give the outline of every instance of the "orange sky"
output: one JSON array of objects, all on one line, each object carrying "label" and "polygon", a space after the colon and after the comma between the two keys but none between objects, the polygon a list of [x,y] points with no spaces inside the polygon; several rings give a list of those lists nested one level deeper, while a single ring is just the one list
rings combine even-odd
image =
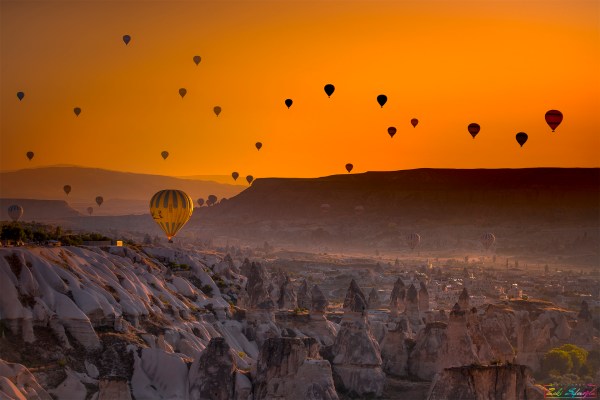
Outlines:
[{"label": "orange sky", "polygon": [[[451,0],[387,1],[141,1],[119,2],[91,1],[2,1],[0,171],[62,163],[175,176],[239,172],[241,176],[320,176],[345,172],[344,164],[353,162],[356,172],[426,167],[481,168],[554,166],[569,167],[600,167],[600,1],[549,1],[459,1]],[[544,114],[549,109],[561,109],[565,119],[554,134],[545,123]],[[474,141],[465,129],[471,121],[481,124],[481,131]],[[528,132],[529,140],[521,149],[513,138],[518,131]],[[322,89],[327,82],[335,85],[335,92],[329,100]],[[381,93],[388,95],[388,103],[381,109],[375,99]],[[393,140],[387,134],[389,125],[399,129]],[[126,33],[133,37],[127,47],[120,38]],[[288,96],[295,102],[289,111],[283,103]],[[212,110],[216,104],[224,109],[217,119]],[[183,101],[178,94],[180,86],[189,91]],[[409,123],[413,116],[421,121],[415,130]],[[36,155],[30,163],[24,154],[31,149]],[[199,67],[192,62],[194,54],[203,57]],[[172,155],[164,162],[160,154],[164,149]],[[73,107],[83,108],[80,117],[73,115]],[[17,91],[26,92],[22,102],[16,98]],[[256,140],[264,144],[259,153],[254,146]]]}]

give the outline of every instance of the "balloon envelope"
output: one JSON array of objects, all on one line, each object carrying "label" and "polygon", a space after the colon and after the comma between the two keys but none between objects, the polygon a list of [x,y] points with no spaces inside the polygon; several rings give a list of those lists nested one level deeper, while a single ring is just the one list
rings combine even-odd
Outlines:
[{"label": "balloon envelope", "polygon": [[232,174],[231,175],[234,180],[235,182],[239,176],[239,173],[237,172],[232,172]]},{"label": "balloon envelope", "polygon": [[76,116],[79,116],[81,112],[81,108],[77,107],[75,107],[74,110],[73,110]]},{"label": "balloon envelope", "polygon": [[186,94],[187,94],[187,90],[184,88],[180,88],[179,91],[179,93],[182,99],[183,99]]},{"label": "balloon envelope", "polygon": [[479,133],[480,129],[480,128],[479,124],[476,123],[472,123],[468,125],[468,131],[474,139],[477,134]]},{"label": "balloon envelope", "polygon": [[92,215],[93,211],[93,207],[89,207],[88,206],[87,211],[89,215]]},{"label": "balloon envelope", "polygon": [[20,101],[23,99],[25,95],[24,92],[17,92],[17,96]]},{"label": "balloon envelope", "polygon": [[197,201],[197,203],[198,203],[200,207],[204,205],[205,201],[203,198],[199,198]]},{"label": "balloon envelope", "polygon": [[213,205],[217,203],[217,196],[211,194],[211,195],[208,196],[207,201],[207,205]]},{"label": "balloon envelope", "polygon": [[222,110],[220,106],[215,106],[213,110],[217,117],[218,117]]},{"label": "balloon envelope", "polygon": [[556,110],[550,110],[546,112],[545,116],[545,120],[552,130],[553,133],[558,126],[559,126],[563,119],[563,115],[560,111]]},{"label": "balloon envelope", "polygon": [[26,157],[30,160],[34,157],[34,153],[31,151],[30,151],[26,153]]},{"label": "balloon envelope", "polygon": [[325,93],[329,96],[327,97],[329,97],[334,93],[335,89],[334,85],[330,84],[328,84],[324,86]]},{"label": "balloon envelope", "polygon": [[24,211],[22,206],[18,205],[15,204],[8,207],[8,214],[11,219],[16,222],[20,219],[23,214]]},{"label": "balloon envelope", "polygon": [[387,96],[382,94],[377,96],[377,100],[378,104],[382,107],[386,104],[387,100]]},{"label": "balloon envelope", "polygon": [[166,159],[169,155],[170,154],[166,151],[162,151],[161,154],[162,158],[166,160]]},{"label": "balloon envelope", "polygon": [[285,102],[285,104],[288,108],[289,109],[293,103],[292,99],[286,99]]},{"label": "balloon envelope", "polygon": [[416,127],[419,121],[417,120],[419,119],[414,118],[412,120],[411,118],[411,123],[413,127]]},{"label": "balloon envelope", "polygon": [[103,202],[103,197],[101,196],[97,196],[95,200],[99,207],[100,205],[101,207],[101,205]]},{"label": "balloon envelope", "polygon": [[389,127],[387,130],[389,135],[392,139],[395,134],[396,134],[397,130],[395,127]]},{"label": "balloon envelope", "polygon": [[129,35],[124,35],[122,38],[124,43],[125,43],[127,46],[131,39],[131,36]]},{"label": "balloon envelope", "polygon": [[257,142],[255,145],[255,147],[258,149],[256,150],[260,150],[262,148],[262,144],[261,142]]},{"label": "balloon envelope", "polygon": [[420,235],[416,233],[411,233],[407,235],[406,239],[407,243],[411,250],[414,250],[420,243],[420,239],[421,241]]},{"label": "balloon envelope", "polygon": [[196,65],[200,65],[199,64],[201,61],[201,57],[197,55],[193,57],[193,60]]},{"label": "balloon envelope", "polygon": [[68,196],[71,191],[71,186],[69,185],[65,185],[63,188],[64,191]]},{"label": "balloon envelope", "polygon": [[347,171],[347,172],[351,172],[353,168],[353,164],[349,163],[345,165],[345,167]]},{"label": "balloon envelope", "polygon": [[496,239],[493,233],[485,233],[481,235],[480,240],[486,250],[490,248],[492,246]]},{"label": "balloon envelope", "polygon": [[523,132],[520,132],[516,134],[516,140],[520,145],[521,147],[525,144],[528,139],[528,135],[527,134]]},{"label": "balloon envelope", "polygon": [[184,192],[180,190],[162,190],[153,195],[150,201],[150,210],[153,220],[162,228],[170,243],[172,239],[187,222],[190,218],[194,208],[192,199]]},{"label": "balloon envelope", "polygon": [[247,182],[250,184],[252,183],[254,179],[252,175],[248,175],[246,178]]}]

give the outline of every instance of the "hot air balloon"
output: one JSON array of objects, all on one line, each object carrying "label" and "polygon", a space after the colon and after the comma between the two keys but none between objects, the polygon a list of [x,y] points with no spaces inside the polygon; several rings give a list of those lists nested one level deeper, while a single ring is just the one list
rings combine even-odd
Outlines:
[{"label": "hot air balloon", "polygon": [[87,211],[89,215],[92,215],[93,211],[93,207],[89,207],[88,206]]},{"label": "hot air balloon", "polygon": [[102,196],[97,196],[95,200],[99,207],[100,206],[103,202],[104,201]]},{"label": "hot air balloon", "polygon": [[177,233],[187,222],[190,218],[194,208],[192,199],[184,192],[180,190],[162,190],[153,195],[150,201],[150,209],[151,215],[154,220],[161,228],[165,233],[170,243],[173,243],[172,239]]},{"label": "hot air balloon", "polygon": [[82,110],[80,109],[82,108],[77,107],[76,106],[73,110],[76,116],[79,116]]},{"label": "hot air balloon", "polygon": [[293,102],[292,99],[286,99],[285,101],[285,105],[289,108],[288,109],[292,106]]},{"label": "hot air balloon", "polygon": [[124,35],[122,38],[123,41],[127,46],[131,39],[131,36],[129,35]]},{"label": "hot air balloon", "polygon": [[237,172],[232,172],[232,174],[231,175],[234,180],[235,182],[239,176],[239,173]]},{"label": "hot air balloon", "polygon": [[395,127],[389,127],[387,130],[389,135],[392,139],[395,134],[396,134],[397,130]]},{"label": "hot air balloon", "polygon": [[520,145],[521,147],[525,144],[528,139],[528,135],[527,134],[523,132],[520,132],[516,134],[516,140]]},{"label": "hot air balloon", "polygon": [[11,219],[15,222],[17,222],[22,216],[24,211],[22,206],[18,205],[15,204],[8,207],[8,214]]},{"label": "hot air balloon", "polygon": [[217,196],[216,196],[212,194],[208,196],[207,201],[207,205],[211,206],[217,203]]},{"label": "hot air balloon", "polygon": [[420,243],[420,239],[421,241],[420,235],[416,233],[411,233],[406,236],[406,240],[408,245],[411,250],[414,250]]},{"label": "hot air balloon", "polygon": [[260,142],[256,142],[255,147],[258,149],[256,150],[260,150],[262,147],[262,143]]},{"label": "hot air balloon", "polygon": [[213,110],[217,117],[218,117],[222,110],[220,106],[215,106]]},{"label": "hot air balloon", "polygon": [[387,96],[382,94],[377,96],[377,100],[378,104],[382,107],[386,104],[387,100]]},{"label": "hot air balloon", "polygon": [[485,233],[481,235],[480,240],[482,244],[485,248],[487,250],[493,245],[496,239],[494,234],[492,233]]},{"label": "hot air balloon", "polygon": [[560,111],[556,110],[550,110],[546,112],[545,117],[546,122],[550,127],[552,130],[552,132],[555,132],[555,129],[559,126],[563,119],[563,115]]},{"label": "hot air balloon", "polygon": [[348,172],[350,173],[351,172],[353,168],[353,164],[349,163],[345,165],[345,167],[347,171]]},{"label": "hot air balloon", "polygon": [[179,93],[182,99],[184,98],[187,93],[187,90],[184,88],[180,88],[179,91]]},{"label": "hot air balloon", "polygon": [[412,120],[411,118],[411,123],[413,127],[416,127],[419,122],[418,119],[414,118]]},{"label": "hot air balloon", "polygon": [[321,204],[320,209],[322,214],[328,214],[330,211],[331,207],[330,205],[325,203],[326,204]]},{"label": "hot air balloon", "polygon": [[201,208],[204,205],[205,201],[203,198],[199,198],[197,201],[197,202]]},{"label": "hot air balloon", "polygon": [[69,185],[65,185],[63,188],[64,191],[68,196],[71,191],[71,186]]},{"label": "hot air balloon", "polygon": [[34,153],[32,151],[28,151],[26,154],[26,157],[30,160],[34,157]]},{"label": "hot air balloon", "polygon": [[22,99],[23,99],[25,95],[24,92],[20,92],[22,91],[18,92],[17,91],[17,96],[20,101],[22,101]]},{"label": "hot air balloon", "polygon": [[252,175],[248,175],[246,178],[247,182],[250,184],[252,183],[254,179]]},{"label": "hot air balloon", "polygon": [[474,139],[477,134],[479,133],[480,129],[480,125],[476,123],[472,123],[468,125],[468,131]]},{"label": "hot air balloon", "polygon": [[162,157],[165,161],[168,158],[169,154],[169,152],[167,151],[162,151],[161,154]]},{"label": "hot air balloon", "polygon": [[198,66],[201,61],[201,57],[198,55],[194,56],[193,59],[194,63]]},{"label": "hot air balloon", "polygon": [[335,88],[333,84],[328,84],[324,86],[325,93],[328,95],[329,98],[334,92],[335,90]]}]

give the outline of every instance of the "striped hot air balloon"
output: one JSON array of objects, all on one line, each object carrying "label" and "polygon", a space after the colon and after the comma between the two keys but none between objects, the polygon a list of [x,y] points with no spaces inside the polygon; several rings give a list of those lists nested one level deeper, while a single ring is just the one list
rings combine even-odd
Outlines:
[{"label": "striped hot air balloon", "polygon": [[411,250],[414,250],[420,243],[421,239],[419,234],[415,233],[411,233],[406,236],[406,240],[408,245]]},{"label": "striped hot air balloon", "polygon": [[22,206],[18,205],[15,204],[8,207],[8,214],[11,219],[16,222],[22,217],[24,211]]},{"label": "striped hot air balloon", "polygon": [[545,117],[546,122],[552,130],[552,132],[555,132],[555,129],[559,126],[563,119],[563,114],[558,110],[550,110],[546,112]]},{"label": "striped hot air balloon", "polygon": [[170,243],[173,243],[172,239],[191,217],[194,208],[192,198],[184,192],[180,190],[161,190],[154,195],[150,201],[150,209],[151,215],[154,220],[161,228],[165,233]]},{"label": "striped hot air balloon", "polygon": [[492,233],[485,233],[481,235],[480,240],[482,244],[485,248],[487,250],[493,245],[496,239],[494,234]]}]

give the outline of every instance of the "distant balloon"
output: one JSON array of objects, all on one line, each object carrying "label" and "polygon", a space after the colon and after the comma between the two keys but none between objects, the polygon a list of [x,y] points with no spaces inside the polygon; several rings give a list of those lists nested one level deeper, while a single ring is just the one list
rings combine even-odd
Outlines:
[{"label": "distant balloon", "polygon": [[124,35],[122,38],[123,41],[127,46],[131,40],[131,36],[129,35]]},{"label": "distant balloon", "polygon": [[103,202],[104,201],[102,196],[97,196],[95,200],[99,207],[100,206]]},{"label": "distant balloon", "polygon": [[413,127],[416,127],[417,126],[419,122],[418,119],[414,118],[412,120],[411,118],[411,123]]},{"label": "distant balloon", "polygon": [[63,188],[64,191],[68,196],[71,191],[71,186],[69,185],[65,185]]},{"label": "distant balloon", "polygon": [[79,116],[82,110],[80,109],[82,108],[77,107],[76,106],[73,110],[76,116]]},{"label": "distant balloon", "polygon": [[334,93],[335,89],[334,85],[330,84],[328,84],[324,86],[325,93],[329,96],[327,97],[329,97]]},{"label": "distant balloon", "polygon": [[256,150],[260,150],[262,147],[262,143],[260,142],[256,142],[255,147],[258,149]]},{"label": "distant balloon", "polygon": [[215,106],[213,110],[217,117],[218,117],[222,110],[220,106]]},{"label": "distant balloon", "polygon": [[170,243],[172,243],[172,239],[177,233],[187,222],[190,218],[194,208],[192,199],[184,192],[180,190],[162,190],[153,195],[150,201],[150,209],[151,215],[154,220],[161,228],[165,233]]},{"label": "distant balloon", "polygon": [[89,207],[88,206],[87,211],[89,215],[92,215],[93,211],[93,207]]},{"label": "distant balloon", "polygon": [[239,173],[237,172],[232,172],[232,174],[231,175],[234,180],[235,182],[239,176]]},{"label": "distant balloon", "polygon": [[26,154],[26,157],[30,160],[34,157],[34,153],[32,151],[28,151]]},{"label": "distant balloon", "polygon": [[169,154],[170,153],[166,151],[162,151],[161,154],[162,157],[165,161],[168,158]]},{"label": "distant balloon", "polygon": [[395,127],[389,127],[387,130],[389,135],[392,139],[395,134],[396,134],[397,130]]},{"label": "distant balloon", "polygon": [[345,167],[348,173],[350,173],[351,172],[353,168],[353,164],[349,163],[345,165]]},{"label": "distant balloon", "polygon": [[421,239],[419,234],[415,233],[411,233],[406,236],[406,240],[408,245],[411,250],[414,250],[420,243]]},{"label": "distant balloon", "polygon": [[203,198],[199,198],[197,201],[197,202],[201,208],[204,205],[205,201]]},{"label": "distant balloon", "polygon": [[180,88],[179,91],[179,93],[182,99],[184,98],[187,93],[187,90],[184,88]]},{"label": "distant balloon", "polygon": [[285,101],[285,105],[289,108],[288,109],[292,106],[293,102],[292,99],[286,99]]},{"label": "distant balloon", "polygon": [[8,214],[11,219],[15,222],[17,222],[22,216],[24,211],[22,206],[18,205],[15,204],[8,207]]},{"label": "distant balloon", "polygon": [[216,196],[212,194],[208,196],[207,201],[207,205],[211,206],[217,203],[217,196]]},{"label": "distant balloon", "polygon": [[382,107],[386,104],[387,100],[387,96],[382,94],[377,96],[377,100],[378,104]]},{"label": "distant balloon", "polygon": [[479,133],[480,129],[480,125],[476,123],[472,123],[468,125],[468,131],[474,139],[477,134]]},{"label": "distant balloon", "polygon": [[527,134],[523,132],[520,132],[516,134],[516,140],[520,145],[521,147],[525,144],[528,139],[528,135]]},{"label": "distant balloon", "polygon": [[198,55],[194,56],[193,59],[194,63],[198,66],[201,61],[201,57]]},{"label": "distant balloon", "polygon": [[325,203],[326,204],[321,204],[320,209],[322,214],[328,214],[330,212],[331,208],[331,206],[330,205]]},{"label": "distant balloon", "polygon": [[480,240],[486,250],[490,248],[494,243],[496,239],[493,233],[485,233],[481,235]]},{"label": "distant balloon", "polygon": [[246,178],[247,182],[250,184],[252,183],[254,179],[252,175],[248,175]]},{"label": "distant balloon", "polygon": [[563,115],[560,111],[556,110],[550,110],[546,112],[545,116],[545,120],[552,130],[553,133],[558,126],[559,126],[563,119]]},{"label": "distant balloon", "polygon": [[22,99],[23,99],[25,95],[24,92],[20,92],[22,91],[18,92],[17,91],[17,96],[20,101],[22,101]]}]

